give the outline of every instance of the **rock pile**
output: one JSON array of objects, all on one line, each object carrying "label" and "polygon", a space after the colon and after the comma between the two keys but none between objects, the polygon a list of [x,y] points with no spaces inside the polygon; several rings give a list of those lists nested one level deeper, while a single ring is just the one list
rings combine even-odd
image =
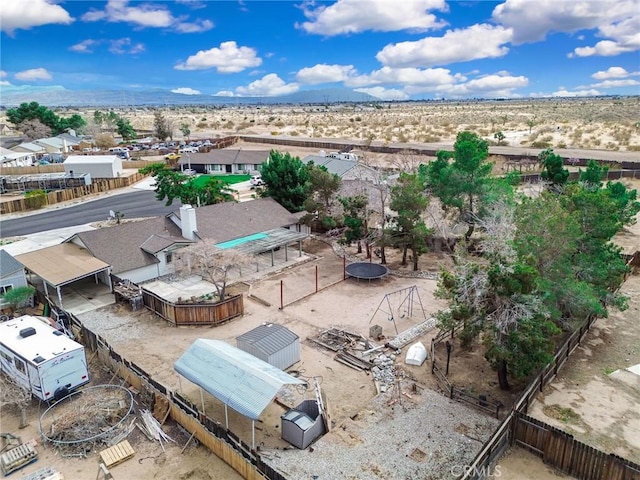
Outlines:
[{"label": "rock pile", "polygon": [[397,374],[394,362],[397,356],[395,353],[388,355],[382,353],[372,360],[374,365],[371,371],[375,382],[379,388],[380,392],[385,392],[394,386]]}]

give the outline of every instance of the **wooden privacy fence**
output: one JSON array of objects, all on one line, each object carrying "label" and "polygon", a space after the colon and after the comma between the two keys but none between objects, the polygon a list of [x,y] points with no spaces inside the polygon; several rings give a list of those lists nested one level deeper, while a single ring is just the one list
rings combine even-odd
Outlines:
[{"label": "wooden privacy fence", "polygon": [[149,408],[159,405],[163,407],[162,414],[180,425],[213,453],[221,459],[247,480],[287,480],[283,475],[265,463],[259,454],[232,432],[199,411],[197,406],[179,394],[170,390],[155,380],[139,366],[123,357],[113,350],[105,340],[88,329],[73,315],[68,313],[73,325],[73,329],[81,335],[79,339],[87,349],[93,352],[101,362],[110,368],[114,374],[136,389],[144,403],[150,403]]},{"label": "wooden privacy fence", "polygon": [[[553,359],[530,384],[513,406],[509,414],[484,446],[460,480],[482,480],[490,478],[495,464],[509,445],[518,445],[541,457],[545,463],[580,480],[640,480],[640,466],[630,461],[614,455],[607,454],[574,439],[572,435],[527,415],[528,409],[535,396],[556,376],[572,352],[576,349],[595,321],[597,317],[588,317],[579,329],[570,336],[557,351]],[[450,384],[439,371],[441,377]],[[436,373],[439,385],[441,381]]]},{"label": "wooden privacy fence", "polygon": [[142,287],[143,305],[175,326],[198,325],[204,325],[215,326],[219,325],[244,314],[243,295],[238,295],[232,296],[220,302],[216,303],[189,304],[187,303],[173,303],[149,291]]},{"label": "wooden privacy fence", "polygon": [[[60,190],[56,190],[46,193],[46,205],[50,205],[91,195],[105,192],[129,186],[145,178],[145,175],[137,173],[126,177],[96,179],[89,185],[79,186]],[[30,210],[28,202],[23,198],[19,198],[5,202],[0,202],[0,214],[20,212]]]},{"label": "wooden privacy fence", "polygon": [[630,480],[640,478],[640,466],[613,454],[607,454],[581,442],[575,440],[573,436],[523,413],[514,412],[512,429],[513,443],[522,447],[541,457],[545,464],[551,465],[563,472],[580,479],[599,480]]}]

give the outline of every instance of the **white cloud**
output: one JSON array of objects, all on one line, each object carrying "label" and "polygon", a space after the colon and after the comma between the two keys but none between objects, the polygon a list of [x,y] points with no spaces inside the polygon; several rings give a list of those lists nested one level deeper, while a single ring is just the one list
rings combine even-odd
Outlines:
[{"label": "white cloud", "polygon": [[130,38],[126,37],[121,39],[112,40],[110,41],[109,52],[116,54],[136,54],[144,52],[145,48],[144,44],[140,43],[132,43]]},{"label": "white cloud", "polygon": [[410,97],[406,93],[401,90],[397,89],[387,89],[383,87],[378,86],[378,87],[365,88],[361,88],[355,89],[355,91],[365,93],[386,101],[399,100],[406,100]]},{"label": "white cloud", "polygon": [[206,31],[211,30],[214,26],[213,22],[209,20],[197,20],[194,22],[180,22],[176,24],[174,28],[181,33],[197,33]]},{"label": "white cloud", "polygon": [[[617,66],[613,66],[605,71],[599,71],[593,74],[592,73],[592,78],[598,80],[602,80],[614,78],[625,78],[629,76],[635,74],[630,74],[625,68]],[[640,73],[635,73],[636,75]]]},{"label": "white cloud", "polygon": [[485,24],[477,24],[464,29],[448,30],[443,37],[427,37],[414,42],[402,42],[385,46],[375,57],[384,65],[396,67],[424,67],[454,63],[486,58],[494,58],[503,56],[508,53],[508,48],[503,45],[511,40],[513,33],[511,29]]},{"label": "white cloud", "polygon": [[602,37],[607,39],[597,42],[593,47],[577,47],[568,57],[579,56],[577,57],[595,56],[613,56],[629,52],[635,51],[640,49],[640,33],[637,28],[640,23],[640,14],[636,14],[616,22],[606,23],[598,28],[598,36]]},{"label": "white cloud", "polygon": [[0,5],[0,29],[10,35],[13,35],[14,31],[18,29],[29,29],[33,27],[51,24],[71,24],[74,20],[65,9],[49,0],[31,0],[27,1],[23,0],[3,0]]},{"label": "white cloud", "polygon": [[618,80],[605,80],[601,82],[590,85],[590,87],[595,88],[614,88],[632,86],[640,85],[639,81],[632,79],[620,79]]},{"label": "white cloud", "polygon": [[394,31],[405,30],[424,31],[429,29],[440,28],[447,23],[437,19],[435,15],[428,12],[432,10],[447,11],[445,0],[415,0],[407,1],[371,0],[364,2],[360,0],[339,0],[335,3],[328,6],[309,3],[305,5],[303,11],[309,21],[296,25],[309,33],[318,34],[328,36],[343,34],[357,33],[369,30],[378,31]]},{"label": "white cloud", "polygon": [[231,97],[235,96],[234,92],[229,90],[222,90],[214,94],[214,96],[220,96]]},{"label": "white cloud", "polygon": [[236,87],[236,93],[242,96],[273,96],[289,94],[298,91],[299,85],[295,83],[286,84],[278,75],[272,73],[265,76],[263,78],[250,83],[247,87]]},{"label": "white cloud", "polygon": [[325,83],[342,82],[357,73],[353,65],[336,65],[318,64],[314,66],[302,68],[296,75],[296,79],[303,84],[313,85]]},{"label": "white cloud", "polygon": [[104,10],[98,10],[92,9],[81,17],[85,21],[94,21],[105,20],[109,22],[121,22],[132,23],[144,27],[168,27],[175,21],[170,11],[166,7],[149,4],[139,4],[139,6],[130,6],[128,0],[109,0]]},{"label": "white cloud", "polygon": [[83,41],[69,47],[69,50],[79,53],[93,53],[92,47],[96,46],[100,42],[90,39],[88,39]]},{"label": "white cloud", "polygon": [[580,97],[597,96],[602,94],[599,91],[594,89],[586,89],[571,91],[567,91],[564,87],[560,87],[560,90],[552,93],[551,96],[558,97]]},{"label": "white cloud", "polygon": [[0,78],[5,78],[8,74],[4,70],[0,70]]},{"label": "white cloud", "polygon": [[12,85],[9,81],[1,80],[0,81],[0,86],[12,86]]},{"label": "white cloud", "polygon": [[201,91],[197,90],[187,87],[179,87],[181,88],[172,89],[171,92],[174,93],[188,95],[200,95]]},{"label": "white cloud", "polygon": [[187,58],[186,62],[177,64],[174,68],[178,70],[203,70],[216,68],[218,73],[237,73],[249,68],[257,67],[262,64],[262,59],[256,56],[256,50],[252,48],[243,46],[239,48],[234,40],[220,43],[220,47],[215,47],[208,50],[202,50],[195,54]]},{"label": "white cloud", "polygon": [[526,87],[529,82],[528,78],[524,76],[514,76],[502,74],[491,74],[453,85],[442,85],[435,90],[445,96],[456,98],[480,97],[489,98],[509,98],[522,96],[514,92],[515,89]]},{"label": "white cloud", "polygon": [[596,1],[584,0],[559,1],[555,0],[507,0],[494,8],[492,17],[494,21],[506,27],[514,29],[513,44],[518,44],[544,40],[548,32],[574,32],[585,29],[593,29],[619,21],[637,13],[638,9],[637,0]]},{"label": "white cloud", "polygon": [[51,74],[44,68],[36,68],[34,69],[30,69],[16,73],[15,76],[16,79],[22,81],[52,80]]},{"label": "white cloud", "polygon": [[351,87],[362,87],[372,85],[385,85],[402,84],[407,86],[414,85],[425,87],[434,87],[445,84],[453,84],[457,81],[463,81],[467,79],[459,74],[451,75],[450,70],[441,68],[417,69],[419,68],[400,68],[382,67],[381,69],[373,71],[369,74],[351,77],[345,81],[345,85]]}]

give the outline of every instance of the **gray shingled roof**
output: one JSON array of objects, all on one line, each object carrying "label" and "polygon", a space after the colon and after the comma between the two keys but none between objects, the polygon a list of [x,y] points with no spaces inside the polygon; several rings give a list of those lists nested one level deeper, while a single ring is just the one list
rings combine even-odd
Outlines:
[{"label": "gray shingled roof", "polygon": [[[274,200],[270,198],[263,198],[239,203],[233,202],[227,202],[196,208],[197,235],[202,239],[211,240],[215,244],[298,223],[298,215],[292,214]],[[179,211],[174,214],[179,217]]]},{"label": "gray shingled roof", "polygon": [[147,242],[148,251],[153,251],[157,246],[158,237],[172,243],[189,241],[182,237],[180,229],[171,221],[164,217],[155,217],[146,220],[121,224],[111,227],[77,233],[67,241],[77,237],[95,257],[111,265],[115,274],[157,263],[158,261],[153,255],[144,251],[141,247]]},{"label": "gray shingled roof", "polygon": [[252,345],[267,355],[271,355],[282,350],[299,339],[297,335],[282,325],[272,324],[263,324],[235,338],[237,342],[244,342]]},{"label": "gray shingled roof", "polygon": [[179,164],[188,164],[188,163],[200,165],[221,165],[244,164],[249,164],[258,165],[266,161],[269,157],[269,150],[262,151],[256,150],[228,149],[216,149],[205,153],[194,153],[190,154],[188,159],[187,154],[183,154],[179,160]]},{"label": "gray shingled roof", "polygon": [[24,271],[24,266],[17,260],[3,249],[0,252],[0,277],[5,277],[10,275],[18,271]]},{"label": "gray shingled roof", "polygon": [[341,177],[358,165],[357,161],[340,159],[330,157],[315,155],[308,155],[303,159],[303,163],[308,164],[311,160],[316,165],[325,167],[329,173],[336,174]]}]

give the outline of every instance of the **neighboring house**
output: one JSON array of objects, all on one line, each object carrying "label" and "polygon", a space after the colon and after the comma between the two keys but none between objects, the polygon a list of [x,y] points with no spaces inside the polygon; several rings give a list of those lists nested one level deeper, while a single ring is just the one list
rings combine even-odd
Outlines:
[{"label": "neighboring house", "polygon": [[353,160],[343,159],[319,155],[308,155],[302,160],[305,165],[312,161],[316,165],[325,167],[329,173],[337,174],[343,180],[363,180],[371,182],[375,182],[380,178],[380,174],[376,170],[357,161]]},{"label": "neighboring house", "polygon": [[45,149],[46,153],[67,153],[70,151],[70,147],[66,142],[66,140],[56,137],[52,137],[35,140],[33,142],[34,144],[42,146]]},{"label": "neighboring house", "polygon": [[[24,267],[20,262],[4,250],[0,250],[0,296],[4,295],[8,291],[14,288],[26,286],[28,285]],[[8,306],[8,304],[2,301],[2,298],[0,298],[0,310]]]},{"label": "neighboring house", "polygon": [[11,148],[12,151],[17,152],[25,152],[33,154],[42,154],[46,153],[45,148],[41,145],[36,144],[32,142],[25,142]]},{"label": "neighboring house", "polygon": [[0,166],[5,167],[17,167],[30,166],[36,163],[37,159],[36,154],[28,152],[16,152],[3,148],[0,154]]},{"label": "neighboring house", "polygon": [[260,170],[262,163],[268,161],[270,151],[265,150],[259,151],[236,149],[215,149],[205,153],[197,153],[183,154],[179,160],[179,164],[186,168],[190,168],[199,173],[222,174],[248,174]]},{"label": "neighboring house", "polygon": [[122,159],[115,155],[94,155],[90,156],[84,155],[69,155],[65,160],[63,164],[67,174],[89,174],[92,179],[99,178],[115,178],[120,176],[123,172]]}]

